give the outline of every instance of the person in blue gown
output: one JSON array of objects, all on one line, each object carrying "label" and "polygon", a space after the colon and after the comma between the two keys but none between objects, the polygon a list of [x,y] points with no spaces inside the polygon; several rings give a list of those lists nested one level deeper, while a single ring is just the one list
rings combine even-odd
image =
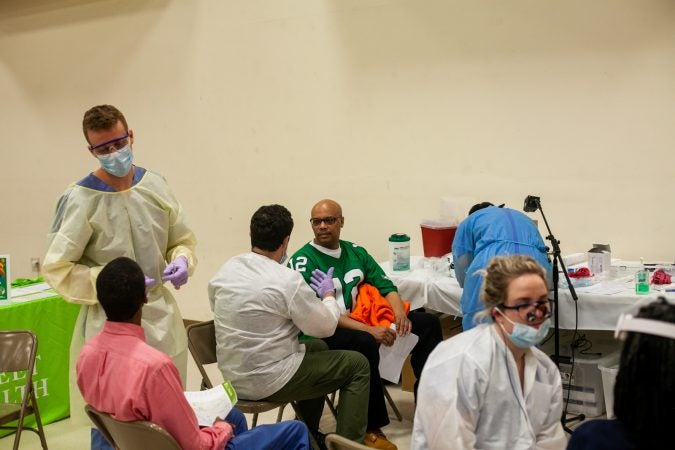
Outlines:
[{"label": "person in blue gown", "polygon": [[465,331],[477,325],[474,320],[474,315],[485,307],[480,298],[480,290],[483,280],[482,270],[486,268],[490,260],[495,256],[521,254],[530,256],[546,270],[550,280],[551,266],[547,256],[547,249],[535,223],[532,219],[521,212],[501,206],[495,206],[487,201],[472,206],[467,218],[459,224],[452,246],[455,273],[459,283],[463,288],[461,307],[463,317],[462,324]]}]

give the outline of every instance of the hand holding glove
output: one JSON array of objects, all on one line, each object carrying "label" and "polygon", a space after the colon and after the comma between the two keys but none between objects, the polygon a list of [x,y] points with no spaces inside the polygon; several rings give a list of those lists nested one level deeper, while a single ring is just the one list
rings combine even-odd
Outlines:
[{"label": "hand holding glove", "polygon": [[310,286],[321,298],[325,297],[327,293],[332,292],[335,290],[333,282],[333,276],[334,268],[330,267],[326,273],[318,269],[312,270],[311,277]]},{"label": "hand holding glove", "polygon": [[179,256],[170,263],[166,268],[163,273],[162,281],[170,281],[177,290],[188,281],[188,264],[186,256]]}]

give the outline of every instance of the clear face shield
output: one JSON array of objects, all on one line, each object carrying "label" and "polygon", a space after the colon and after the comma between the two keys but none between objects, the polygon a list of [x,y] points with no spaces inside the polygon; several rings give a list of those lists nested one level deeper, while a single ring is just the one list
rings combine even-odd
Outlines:
[{"label": "clear face shield", "polygon": [[651,319],[634,317],[630,314],[622,314],[619,318],[615,331],[614,336],[621,341],[625,341],[628,332],[635,332],[663,337],[671,339],[675,339],[675,324],[667,322]]}]

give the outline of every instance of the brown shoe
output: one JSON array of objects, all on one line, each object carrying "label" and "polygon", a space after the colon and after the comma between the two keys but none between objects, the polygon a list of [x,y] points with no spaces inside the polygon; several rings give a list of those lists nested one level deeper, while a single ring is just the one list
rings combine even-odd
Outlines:
[{"label": "brown shoe", "polygon": [[365,436],[364,443],[367,447],[383,450],[398,450],[396,445],[389,441],[384,434],[380,429],[367,431]]}]

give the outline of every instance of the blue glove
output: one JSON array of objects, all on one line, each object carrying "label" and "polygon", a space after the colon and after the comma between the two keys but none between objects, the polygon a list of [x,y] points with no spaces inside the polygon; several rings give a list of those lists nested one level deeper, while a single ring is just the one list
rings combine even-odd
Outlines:
[{"label": "blue glove", "polygon": [[170,281],[177,290],[188,281],[188,264],[186,256],[179,256],[170,263],[166,268],[163,273],[162,281]]},{"label": "blue glove", "polygon": [[328,269],[327,274],[318,269],[312,270],[310,285],[313,290],[323,299],[327,293],[335,290],[332,277],[333,276],[334,268],[332,267]]},{"label": "blue glove", "polygon": [[147,292],[153,285],[155,285],[156,281],[154,278],[151,278],[146,275],[144,275],[145,279],[145,288]]}]

